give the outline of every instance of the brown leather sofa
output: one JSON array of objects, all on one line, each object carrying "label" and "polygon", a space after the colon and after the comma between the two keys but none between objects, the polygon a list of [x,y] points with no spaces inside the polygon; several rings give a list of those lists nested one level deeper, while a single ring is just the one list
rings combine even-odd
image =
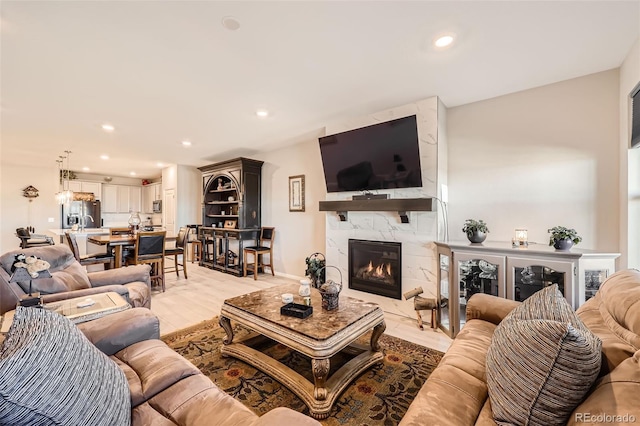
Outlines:
[{"label": "brown leather sofa", "polygon": [[171,349],[159,339],[159,325],[157,317],[148,309],[134,308],[79,325],[80,329],[95,346],[111,358],[124,371],[129,384],[132,410],[131,426],[280,426],[284,425],[309,426],[321,426],[316,420],[284,407],[274,409],[260,417],[220,389],[191,363]]},{"label": "brown leather sofa", "polygon": [[150,268],[147,264],[89,273],[75,258],[70,249],[65,245],[50,245],[46,246],[14,250],[0,256],[0,315],[15,308],[20,298],[28,293],[29,282],[10,282],[11,270],[16,254],[22,253],[28,256],[35,256],[49,262],[52,278],[37,279],[32,281],[32,291],[41,293],[44,303],[79,297],[87,297],[94,294],[108,292],[115,292],[121,295],[134,307],[143,307],[150,308],[151,298],[151,287],[149,274]]},{"label": "brown leather sofa", "polygon": [[[640,422],[640,271],[628,270],[613,274],[602,285],[598,293],[577,310],[577,314],[587,327],[602,340],[602,365],[599,378],[584,400],[574,411],[568,425],[590,424],[619,424]],[[519,303],[483,294],[474,294],[467,304],[467,322],[438,366],[430,376],[410,406],[400,425],[449,425],[453,426],[476,425],[495,425],[486,383],[486,356],[495,327]]]}]

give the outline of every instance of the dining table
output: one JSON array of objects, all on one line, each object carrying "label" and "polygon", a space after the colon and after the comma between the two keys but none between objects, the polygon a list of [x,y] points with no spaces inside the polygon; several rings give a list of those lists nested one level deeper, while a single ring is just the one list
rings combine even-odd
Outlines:
[{"label": "dining table", "polygon": [[99,245],[107,245],[107,252],[109,252],[113,247],[115,268],[119,268],[122,266],[123,256],[123,247],[128,246],[135,246],[137,236],[129,234],[125,234],[123,235],[89,235],[86,241]]}]

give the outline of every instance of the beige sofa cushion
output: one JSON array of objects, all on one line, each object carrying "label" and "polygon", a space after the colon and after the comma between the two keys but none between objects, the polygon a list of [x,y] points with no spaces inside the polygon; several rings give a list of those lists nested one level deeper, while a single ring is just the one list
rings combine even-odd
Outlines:
[{"label": "beige sofa cushion", "polygon": [[601,342],[577,317],[555,285],[535,293],[507,316],[495,330],[487,355],[487,384],[495,422],[546,426],[565,424],[571,413],[582,400],[598,376],[601,360]]}]

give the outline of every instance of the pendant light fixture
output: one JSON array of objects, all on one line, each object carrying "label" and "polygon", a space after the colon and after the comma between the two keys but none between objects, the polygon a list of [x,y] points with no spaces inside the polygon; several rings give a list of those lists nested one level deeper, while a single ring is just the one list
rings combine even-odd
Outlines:
[{"label": "pendant light fixture", "polygon": [[[61,191],[56,194],[56,198],[59,204],[67,204],[73,200],[74,193],[70,188],[70,169],[69,167],[71,150],[64,150],[66,156],[59,156],[60,160],[55,161],[59,164],[59,173],[61,185]],[[67,165],[65,169],[64,162],[65,158],[67,161]]]}]

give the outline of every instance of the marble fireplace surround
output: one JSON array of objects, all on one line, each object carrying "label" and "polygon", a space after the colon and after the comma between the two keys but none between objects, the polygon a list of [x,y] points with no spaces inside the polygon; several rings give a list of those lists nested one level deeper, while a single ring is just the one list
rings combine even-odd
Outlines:
[{"label": "marble fireplace surround", "polygon": [[[434,242],[442,235],[440,215],[434,199],[434,211],[428,212],[417,211],[409,212],[409,223],[402,223],[398,213],[393,211],[350,211],[346,221],[341,221],[336,212],[328,211],[326,215],[326,263],[341,269],[343,288],[340,294],[379,304],[384,311],[415,319],[412,301],[400,300],[368,293],[348,288],[348,239],[402,242],[402,294],[416,287],[423,287],[425,297],[436,297],[436,276],[437,266]],[[376,192],[389,194],[389,198],[421,198],[438,197],[441,185],[446,183],[446,141],[444,131],[444,107],[438,98],[434,97],[379,113],[326,127],[325,134],[329,135],[415,114],[417,121],[423,187],[383,190]],[[327,193],[326,201],[351,200],[357,192]],[[327,268],[327,276],[336,281],[342,280],[335,268]]]}]

